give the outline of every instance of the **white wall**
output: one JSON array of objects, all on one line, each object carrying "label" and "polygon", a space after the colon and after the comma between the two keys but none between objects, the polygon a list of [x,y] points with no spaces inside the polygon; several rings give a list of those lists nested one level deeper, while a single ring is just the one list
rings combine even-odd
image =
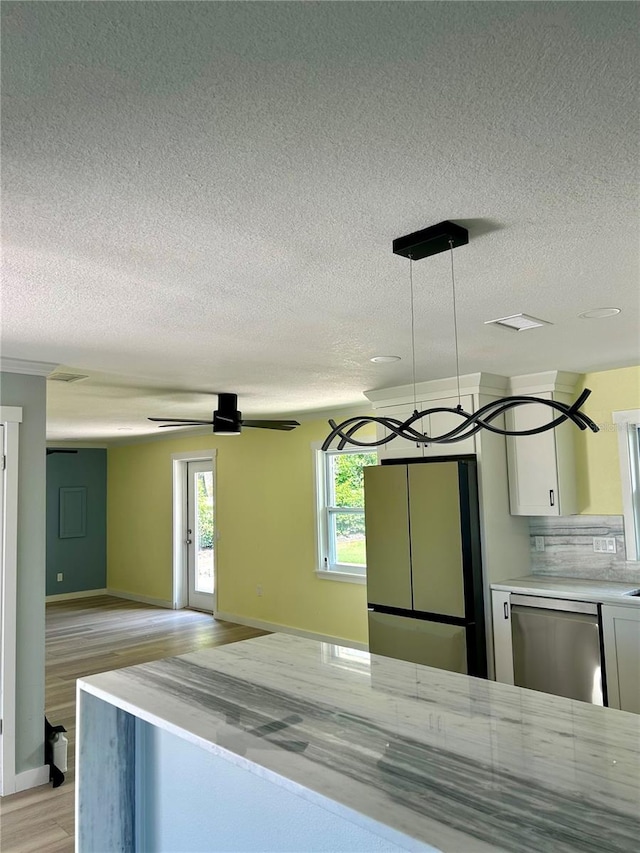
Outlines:
[{"label": "white wall", "polygon": [[46,475],[45,452],[46,382],[45,377],[2,372],[0,376],[0,405],[22,407],[23,415],[19,439],[20,451],[18,485],[19,494],[18,507],[16,639],[16,774],[41,767],[44,761],[44,672],[45,650],[45,540],[46,504],[45,481]]}]

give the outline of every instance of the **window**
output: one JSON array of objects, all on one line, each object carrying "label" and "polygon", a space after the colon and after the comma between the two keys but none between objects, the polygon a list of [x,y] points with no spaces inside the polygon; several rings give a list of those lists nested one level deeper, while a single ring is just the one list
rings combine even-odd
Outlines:
[{"label": "window", "polygon": [[640,410],[628,410],[630,411],[613,412],[613,420],[617,431],[622,491],[625,535],[626,559],[630,561],[640,561]]},{"label": "window", "polygon": [[364,508],[364,467],[377,465],[377,452],[331,451],[323,452],[318,450],[316,460],[318,516],[319,571],[336,576],[359,576],[364,579],[366,572],[366,554]]}]

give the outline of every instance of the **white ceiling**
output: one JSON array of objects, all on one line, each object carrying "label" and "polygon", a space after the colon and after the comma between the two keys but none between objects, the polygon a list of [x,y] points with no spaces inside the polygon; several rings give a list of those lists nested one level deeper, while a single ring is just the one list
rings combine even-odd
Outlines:
[{"label": "white ceiling", "polygon": [[[66,370],[90,375],[83,383],[49,383],[48,438],[104,440],[155,431],[146,415],[205,418],[215,406],[214,391],[237,391],[244,416],[304,413],[363,402],[362,391],[411,381],[408,261],[391,254],[392,239],[449,218],[470,227],[470,245],[455,250],[461,371],[511,375],[552,369],[597,371],[640,362],[638,62],[640,35],[638,3],[413,2],[399,3],[299,2],[67,3],[2,3],[3,356],[59,363]],[[455,374],[449,259],[446,253],[414,264],[418,381]],[[484,325],[483,321],[522,311],[554,324],[522,334]],[[618,317],[599,321],[578,319],[578,312],[604,306],[622,308]],[[402,362],[376,366],[368,360],[376,354],[398,354]]]}]

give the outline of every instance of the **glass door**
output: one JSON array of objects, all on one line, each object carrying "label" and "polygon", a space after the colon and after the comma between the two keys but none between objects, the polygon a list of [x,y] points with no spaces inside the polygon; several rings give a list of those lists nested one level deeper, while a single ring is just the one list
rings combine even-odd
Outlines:
[{"label": "glass door", "polygon": [[196,461],[187,463],[187,534],[185,538],[187,549],[188,607],[211,612],[215,609],[215,512],[213,467],[211,461]]}]

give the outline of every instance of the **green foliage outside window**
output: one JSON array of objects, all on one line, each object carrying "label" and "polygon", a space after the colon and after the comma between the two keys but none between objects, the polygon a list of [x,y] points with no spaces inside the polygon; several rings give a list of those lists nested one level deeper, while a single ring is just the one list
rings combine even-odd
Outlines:
[{"label": "green foliage outside window", "polygon": [[[364,508],[364,480],[363,467],[377,465],[377,453],[365,453],[353,453],[337,454],[332,457],[333,469],[334,506],[347,508]],[[336,536],[364,536],[365,530],[364,514],[359,513],[336,513]]]},{"label": "green foliage outside window", "polygon": [[208,493],[204,476],[198,476],[197,480],[198,486],[198,495],[197,499],[198,519],[199,544],[201,550],[212,549],[214,542],[214,518],[212,500],[212,496]]}]

